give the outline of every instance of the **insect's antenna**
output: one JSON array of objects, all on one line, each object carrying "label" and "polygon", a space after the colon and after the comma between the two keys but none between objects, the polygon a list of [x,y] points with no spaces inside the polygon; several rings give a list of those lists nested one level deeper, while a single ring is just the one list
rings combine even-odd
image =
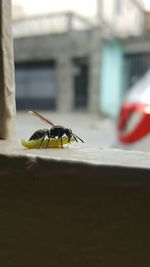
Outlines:
[{"label": "insect's antenna", "polygon": [[28,113],[39,118],[43,121],[44,121],[53,126],[55,126],[53,123],[46,118],[44,117],[39,113],[35,111],[29,111]]},{"label": "insect's antenna", "polygon": [[79,137],[75,134],[73,132],[73,137],[74,135],[76,141],[77,137],[83,144],[85,142]]},{"label": "insect's antenna", "polygon": [[72,134],[76,142],[78,142],[78,141],[75,135],[73,134]]}]

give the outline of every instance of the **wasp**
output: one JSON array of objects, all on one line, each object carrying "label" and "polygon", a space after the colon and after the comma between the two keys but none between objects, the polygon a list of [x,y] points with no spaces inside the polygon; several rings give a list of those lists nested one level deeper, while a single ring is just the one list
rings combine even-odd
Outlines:
[{"label": "wasp", "polygon": [[57,138],[61,140],[61,145],[63,148],[63,143],[62,138],[65,134],[66,135],[68,139],[68,143],[70,143],[71,137],[75,137],[74,138],[77,143],[79,139],[83,144],[85,142],[78,136],[74,133],[72,131],[70,128],[67,128],[63,126],[55,125],[49,120],[41,115],[41,114],[35,111],[29,111],[30,114],[35,116],[37,117],[48,124],[51,125],[52,128],[48,129],[40,129],[34,132],[30,138],[29,137],[29,141],[34,140],[42,139],[41,140],[40,146],[46,137],[48,137],[48,141],[46,147],[47,148],[51,138]]}]

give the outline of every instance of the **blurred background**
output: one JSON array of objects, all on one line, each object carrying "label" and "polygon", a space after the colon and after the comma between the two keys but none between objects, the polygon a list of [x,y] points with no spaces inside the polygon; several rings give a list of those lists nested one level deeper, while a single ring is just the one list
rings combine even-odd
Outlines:
[{"label": "blurred background", "polygon": [[[28,138],[36,129],[49,127],[28,115],[27,110],[34,110],[38,111],[55,123],[71,127],[85,142],[86,146],[99,147],[107,147],[150,151],[150,121],[149,117],[150,93],[146,94],[145,101],[141,100],[143,92],[149,87],[148,92],[150,92],[150,84],[142,82],[150,67],[150,0],[78,0],[74,1],[66,0],[12,0],[12,15],[13,19],[12,26],[14,41],[15,73],[17,116],[17,138]],[[136,90],[139,96],[135,99]],[[131,91],[135,92],[132,97]],[[127,95],[131,95],[130,100]]]}]

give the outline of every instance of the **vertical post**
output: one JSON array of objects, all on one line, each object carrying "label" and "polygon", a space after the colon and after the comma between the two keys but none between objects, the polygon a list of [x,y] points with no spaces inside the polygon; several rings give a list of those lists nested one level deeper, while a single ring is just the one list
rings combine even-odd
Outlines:
[{"label": "vertical post", "polygon": [[100,26],[102,22],[102,14],[103,2],[102,1],[104,0],[97,0],[97,25]]},{"label": "vertical post", "polygon": [[11,0],[0,0],[0,139],[13,139],[15,136],[15,116],[16,112],[15,99],[15,93],[14,72],[14,66],[13,45],[12,32],[11,9]]},{"label": "vertical post", "polygon": [[66,16],[67,16],[67,21],[68,23],[67,28],[68,32],[72,31],[72,25],[73,27],[72,23],[73,19],[73,15],[70,11]]},{"label": "vertical post", "polygon": [[99,98],[100,90],[99,86],[100,80],[100,67],[101,49],[101,38],[99,29],[95,29],[95,32],[94,30],[92,31],[91,40],[93,41],[91,47],[91,49],[89,57],[89,64],[90,68],[89,73],[89,81],[88,100],[88,111],[91,113],[99,113]]},{"label": "vertical post", "polygon": [[69,56],[63,55],[59,55],[57,62],[57,90],[58,88],[57,97],[57,108],[59,112],[69,112],[72,110],[73,106],[73,87],[72,82],[73,84],[72,69],[71,60]]}]

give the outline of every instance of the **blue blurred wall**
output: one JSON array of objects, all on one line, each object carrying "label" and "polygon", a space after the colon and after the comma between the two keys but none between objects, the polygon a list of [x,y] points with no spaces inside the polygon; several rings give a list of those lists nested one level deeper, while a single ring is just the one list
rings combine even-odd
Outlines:
[{"label": "blue blurred wall", "polygon": [[118,40],[114,40],[112,41],[107,41],[103,43],[102,53],[101,70],[100,91],[100,109],[103,114],[113,117],[116,117],[118,114],[120,106],[122,100],[123,90],[123,49],[121,44]]}]

